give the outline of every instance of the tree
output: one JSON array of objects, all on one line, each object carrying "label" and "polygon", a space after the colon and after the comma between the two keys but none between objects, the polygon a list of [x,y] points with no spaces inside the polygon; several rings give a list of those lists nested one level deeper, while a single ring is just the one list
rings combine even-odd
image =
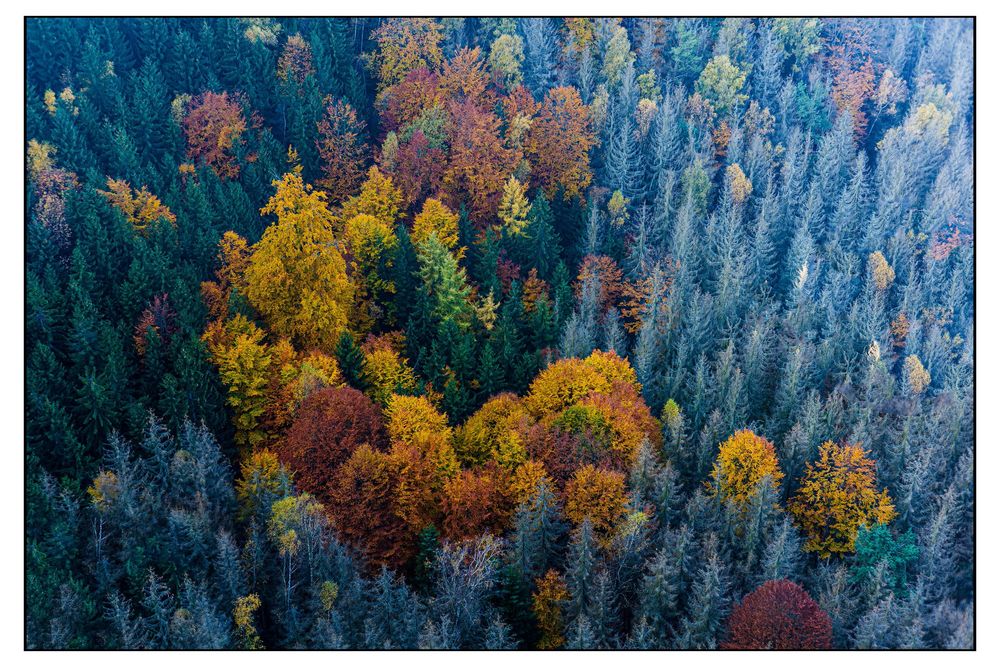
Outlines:
[{"label": "tree", "polygon": [[339,219],[346,220],[360,214],[369,215],[387,225],[394,225],[402,215],[400,209],[403,199],[402,194],[393,182],[392,178],[382,173],[377,166],[372,165],[368,172],[359,194],[351,197],[343,204]]},{"label": "tree", "polygon": [[711,59],[706,65],[695,85],[696,91],[702,95],[712,106],[715,111],[721,115],[737,109],[749,96],[740,92],[746,80],[746,73],[741,71],[737,66],[731,63],[728,55],[719,55]]},{"label": "tree", "polygon": [[634,371],[627,361],[612,352],[595,351],[584,360],[576,359],[562,359],[552,364],[538,375],[532,383],[528,395],[525,400],[528,408],[537,415],[555,414],[583,399],[592,393],[608,394],[616,382],[623,382],[639,389]]},{"label": "tree", "polygon": [[521,84],[522,78],[521,66],[524,61],[523,42],[519,36],[507,34],[503,34],[495,39],[491,45],[488,61],[494,79],[500,87],[508,91],[512,90]]},{"label": "tree", "polygon": [[361,378],[366,388],[366,392],[377,404],[387,405],[395,393],[411,393],[417,386],[416,376],[408,363],[388,341],[376,340],[366,344],[363,356]]},{"label": "tree", "polygon": [[369,62],[378,77],[378,90],[380,94],[393,85],[402,81],[409,72],[422,67],[434,69],[442,63],[443,59],[440,43],[442,38],[440,26],[431,18],[393,18],[382,23],[371,35],[379,46],[370,58]]},{"label": "tree", "polygon": [[767,581],[744,598],[731,614],[728,625],[729,638],[721,647],[728,649],[745,650],[749,649],[780,650],[823,650],[832,648],[832,628],[830,618],[800,586],[786,579]]},{"label": "tree", "polygon": [[[342,201],[358,191],[364,178],[364,168],[369,156],[369,149],[364,140],[365,124],[359,120],[353,107],[342,99],[334,100],[333,96],[327,96],[324,100],[323,118],[317,123],[317,134],[316,145],[321,162],[322,177],[317,180],[317,185],[327,192],[330,200],[335,203]],[[386,221],[390,224],[394,221]]]},{"label": "tree", "polygon": [[266,389],[268,385],[272,359],[266,347],[262,344],[263,332],[253,326],[249,333],[239,333],[231,344],[213,351],[223,385],[227,388],[227,404],[232,408],[237,443],[250,449],[255,449],[267,440],[267,435],[261,427],[268,400]]},{"label": "tree", "polygon": [[311,48],[299,33],[288,36],[282,53],[277,62],[276,75],[283,83],[301,86],[307,77],[315,73]]},{"label": "tree", "polygon": [[282,462],[294,473],[297,487],[317,497],[320,502],[326,503],[327,485],[338,467],[345,462],[358,447],[365,443],[375,450],[388,450],[388,439],[381,412],[375,404],[358,390],[348,387],[328,387],[311,393],[297,410],[294,420],[284,437],[274,447],[274,451]]},{"label": "tree", "polygon": [[423,288],[429,296],[431,304],[430,315],[439,322],[451,320],[463,327],[467,327],[471,324],[472,306],[470,302],[471,288],[468,282],[465,268],[460,266],[455,256],[435,234],[431,234],[418,248],[417,258],[419,265],[418,274],[423,284]]},{"label": "tree", "polygon": [[353,297],[353,287],[347,276],[345,260],[334,240],[332,229],[333,216],[327,207],[325,194],[304,183],[299,169],[295,169],[273,183],[277,190],[260,213],[276,215],[278,221],[266,229],[262,238],[254,247],[244,275],[246,296],[251,305],[263,315],[274,332],[291,338],[302,347],[333,350],[341,333],[348,324],[348,313]]},{"label": "tree", "polygon": [[450,251],[455,251],[459,240],[459,216],[437,199],[428,198],[424,203],[421,211],[414,217],[411,238],[414,244],[419,247],[432,235]]},{"label": "tree", "polygon": [[711,482],[706,484],[710,490],[743,507],[756,495],[758,488],[765,480],[777,491],[784,476],[779,467],[773,444],[765,438],[758,436],[749,430],[742,430],[737,432],[720,445],[719,451],[711,473]]},{"label": "tree", "polygon": [[586,519],[590,521],[599,540],[605,546],[610,544],[620,523],[624,519],[627,509],[627,497],[625,491],[625,479],[623,474],[615,471],[597,469],[591,465],[586,465],[576,471],[566,487],[566,500],[565,509],[566,515],[574,524],[579,525]]},{"label": "tree", "polygon": [[239,167],[232,149],[242,142],[241,136],[247,127],[240,104],[226,93],[205,92],[190,100],[183,121],[188,147],[187,155],[191,159],[204,162],[223,178],[234,179],[239,173]]},{"label": "tree", "polygon": [[587,111],[576,89],[564,86],[548,90],[538,116],[532,123],[525,145],[525,153],[532,165],[532,175],[534,184],[542,188],[550,200],[560,188],[565,199],[579,197],[590,184],[592,176],[589,163],[589,151],[596,141],[591,128]]},{"label": "tree", "polygon": [[888,523],[895,515],[893,504],[886,490],[878,492],[876,486],[876,466],[859,444],[836,445],[829,441],[820,446],[818,461],[807,464],[807,471],[798,489],[788,504],[788,508],[806,535],[805,552],[815,552],[822,558],[853,552],[859,527]]},{"label": "tree", "polygon": [[400,478],[399,464],[391,455],[372,449],[368,444],[362,444],[336,472],[329,484],[329,502],[327,507],[334,525],[342,539],[359,550],[372,571],[382,564],[398,568],[410,557],[413,546],[412,534],[398,512],[397,491]]},{"label": "tree", "polygon": [[176,226],[176,216],[156,196],[149,192],[145,186],[138,190],[133,189],[127,181],[110,179],[107,180],[108,191],[99,191],[108,201],[112,205],[120,211],[128,222],[140,233],[146,233],[152,225],[162,220]]},{"label": "tree", "polygon": [[549,570],[544,577],[536,582],[537,592],[533,594],[533,609],[541,636],[538,643],[537,648],[542,649],[553,649],[561,647],[565,642],[562,605],[569,597],[565,583],[556,570]]},{"label": "tree", "polygon": [[449,136],[450,149],[448,163],[443,175],[442,186],[449,196],[449,200],[455,208],[464,203],[468,209],[470,218],[482,228],[496,214],[507,177],[513,170],[518,160],[517,152],[505,146],[500,134],[500,119],[490,111],[482,108],[470,100],[460,102],[452,100],[448,108],[451,124]]},{"label": "tree", "polygon": [[526,227],[528,226],[531,207],[526,196],[526,188],[512,175],[505,185],[498,212],[498,216],[503,223],[505,232],[511,236],[524,236]]}]

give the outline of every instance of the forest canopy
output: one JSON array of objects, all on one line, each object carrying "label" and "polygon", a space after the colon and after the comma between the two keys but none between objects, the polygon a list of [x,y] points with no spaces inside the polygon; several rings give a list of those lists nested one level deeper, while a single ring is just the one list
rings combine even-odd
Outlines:
[{"label": "forest canopy", "polygon": [[26,646],[31,649],[528,648],[776,649],[971,648],[974,643],[974,100],[972,20],[936,18],[191,18],[28,18],[26,37]]}]

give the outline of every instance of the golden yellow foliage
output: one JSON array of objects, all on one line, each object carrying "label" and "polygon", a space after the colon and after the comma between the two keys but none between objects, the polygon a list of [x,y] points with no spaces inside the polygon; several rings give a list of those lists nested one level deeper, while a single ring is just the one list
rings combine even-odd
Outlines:
[{"label": "golden yellow foliage", "polygon": [[359,194],[348,199],[343,205],[340,216],[344,221],[360,214],[367,214],[390,226],[395,225],[401,216],[400,207],[403,201],[403,196],[399,189],[393,184],[391,177],[382,173],[377,166],[371,166],[368,171],[366,179]]},{"label": "golden yellow foliage", "polygon": [[925,368],[919,358],[915,355],[909,355],[904,362],[904,369],[906,376],[907,383],[913,394],[919,394],[923,393],[931,381],[931,377],[929,373]]},{"label": "golden yellow foliage", "polygon": [[267,449],[262,449],[251,453],[242,460],[240,477],[236,482],[236,495],[240,510],[240,517],[245,518],[252,515],[254,508],[258,506],[260,499],[278,496],[282,490],[285,475],[277,456]]},{"label": "golden yellow foliage", "polygon": [[837,445],[829,441],[821,445],[818,461],[807,464],[807,471],[798,490],[788,503],[788,508],[806,537],[805,552],[816,552],[821,558],[853,552],[858,530],[861,525],[871,526],[888,523],[896,514],[887,490],[878,492],[876,488],[876,466],[859,444]]},{"label": "golden yellow foliage", "polygon": [[[424,203],[421,212],[415,216],[413,224],[412,237],[413,244],[419,247],[429,237],[434,234],[445,247],[452,251],[458,244],[459,225],[458,227],[459,216],[453,212],[439,200],[429,197]],[[462,253],[458,252],[459,259]]]},{"label": "golden yellow foliage", "polygon": [[437,410],[425,396],[413,396],[393,394],[388,401],[385,412],[387,419],[387,428],[391,441],[412,444],[419,433],[441,433],[450,436],[451,431],[447,423],[447,416]]},{"label": "golden yellow foliage", "polygon": [[366,392],[372,400],[382,405],[387,405],[395,392],[413,391],[417,385],[416,377],[413,371],[396,350],[388,346],[379,346],[364,353],[362,368],[363,378],[368,388]]},{"label": "golden yellow foliage", "polygon": [[498,216],[503,223],[508,234],[512,236],[524,236],[531,207],[526,194],[527,188],[512,175],[505,184],[498,212]]},{"label": "golden yellow foliage", "polygon": [[54,146],[46,142],[40,142],[33,139],[28,142],[27,157],[27,164],[29,173],[32,180],[36,180],[41,173],[50,169],[54,166],[54,161],[53,157],[57,151]]},{"label": "golden yellow foliage", "polygon": [[268,398],[267,393],[272,358],[263,340],[263,332],[251,325],[250,333],[240,333],[230,343],[211,350],[223,384],[227,390],[227,403],[233,410],[233,420],[236,431],[234,439],[238,445],[254,449],[266,441],[268,435],[261,427],[261,421],[267,407]]},{"label": "golden yellow foliage", "polygon": [[239,632],[241,648],[249,650],[263,650],[264,645],[257,632],[253,617],[262,604],[258,594],[254,593],[249,595],[237,598],[233,612],[234,624]]},{"label": "golden yellow foliage", "polygon": [[108,191],[98,190],[113,206],[123,213],[127,221],[139,232],[146,232],[150,225],[160,220],[165,220],[171,224],[176,226],[176,216],[154,195],[149,192],[145,186],[138,190],[134,190],[127,181],[110,179],[107,180]]},{"label": "golden yellow foliage", "polygon": [[705,482],[711,492],[719,494],[743,507],[752,499],[764,478],[769,478],[773,488],[777,491],[784,476],[779,467],[773,444],[765,438],[745,429],[736,432],[721,445],[711,473],[711,482]]},{"label": "golden yellow foliage", "polygon": [[327,207],[324,194],[303,183],[300,171],[297,167],[275,183],[276,192],[260,212],[277,215],[277,222],[266,229],[262,238],[254,247],[244,274],[244,292],[251,305],[265,317],[272,332],[291,338],[300,347],[332,351],[342,330],[347,326],[349,312],[354,296],[354,288],[347,275],[346,263],[334,240],[332,229],[332,215]]},{"label": "golden yellow foliage", "polygon": [[536,495],[540,482],[545,481],[550,488],[554,488],[554,483],[541,462],[529,458],[521,465],[515,469],[509,480],[508,494],[515,506],[529,501]]},{"label": "golden yellow foliage", "polygon": [[726,168],[726,176],[731,195],[735,203],[740,204],[744,203],[751,193],[753,189],[751,181],[748,179],[738,164],[732,164]]},{"label": "golden yellow foliage", "polygon": [[894,270],[888,263],[883,254],[879,251],[875,251],[869,255],[868,262],[869,274],[877,290],[884,291],[892,284],[895,279],[895,274]]},{"label": "golden yellow foliage", "polygon": [[569,594],[566,586],[561,576],[554,570],[549,570],[544,577],[536,580],[537,592],[533,594],[533,603],[532,607],[539,629],[541,636],[537,645],[539,649],[555,649],[560,647],[565,643],[562,604],[569,599]]},{"label": "golden yellow foliage", "polygon": [[117,477],[115,473],[111,471],[101,471],[95,478],[92,484],[87,490],[89,496],[94,507],[102,514],[109,510],[119,495],[120,490]]},{"label": "golden yellow foliage", "polygon": [[625,477],[621,472],[599,469],[589,464],[576,470],[565,489],[566,497],[565,511],[567,518],[577,525],[589,518],[599,542],[604,546],[608,546],[626,513],[628,500],[625,488]]},{"label": "golden yellow foliage", "polygon": [[574,404],[592,392],[607,393],[611,390],[614,382],[619,381],[633,386],[637,391],[641,391],[635,372],[627,361],[613,352],[594,351],[586,360],[572,358],[559,360],[541,372],[531,384],[525,403],[529,410],[537,416],[541,416],[554,414]]},{"label": "golden yellow foliage", "polygon": [[491,459],[499,460],[501,447],[506,440],[509,452],[509,438],[522,422],[534,422],[522,400],[512,393],[503,393],[495,396],[482,405],[455,433],[454,445],[459,458],[465,465],[480,465]]}]

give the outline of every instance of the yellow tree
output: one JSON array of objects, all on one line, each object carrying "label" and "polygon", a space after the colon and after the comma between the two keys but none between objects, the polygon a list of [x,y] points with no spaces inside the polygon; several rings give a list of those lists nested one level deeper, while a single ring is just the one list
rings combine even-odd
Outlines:
[{"label": "yellow tree", "polygon": [[[433,198],[429,198],[424,202],[421,212],[415,216],[411,238],[415,246],[419,246],[434,233],[438,239],[448,250],[454,250],[458,244],[459,236],[459,216],[438,200]],[[461,251],[457,255],[461,257]]]},{"label": "yellow tree", "polygon": [[162,220],[176,226],[176,216],[156,196],[149,192],[145,186],[138,190],[133,189],[128,182],[123,180],[109,179],[107,181],[108,191],[98,191],[116,208],[121,211],[128,222],[140,233],[144,233],[156,222]]},{"label": "yellow tree", "polygon": [[369,56],[369,64],[378,78],[378,90],[380,94],[389,87],[400,82],[413,70],[423,67],[433,70],[440,66],[444,60],[440,45],[442,36],[439,24],[431,18],[393,18],[385,21],[372,33],[372,37],[376,42],[379,48]]},{"label": "yellow tree", "polygon": [[436,409],[425,396],[393,395],[389,400],[385,411],[387,419],[387,429],[392,442],[412,443],[419,433],[441,433],[446,434],[450,437],[450,429],[447,424],[447,416]]},{"label": "yellow tree", "polygon": [[227,391],[227,404],[232,408],[235,431],[234,439],[239,446],[255,449],[266,441],[268,435],[260,425],[268,406],[268,389],[272,358],[263,340],[263,332],[251,324],[249,332],[237,334],[230,344],[214,348],[212,353],[219,370],[221,380]]},{"label": "yellow tree", "polygon": [[807,537],[803,550],[818,553],[821,558],[853,552],[859,527],[888,523],[895,515],[894,507],[886,489],[880,492],[876,488],[876,464],[859,444],[837,445],[829,441],[821,445],[819,460],[807,465],[807,471],[799,488],[788,504],[788,508]]},{"label": "yellow tree", "polygon": [[498,216],[502,222],[507,233],[512,236],[523,236],[531,207],[526,195],[526,187],[522,184],[512,175],[505,184],[498,212]]},{"label": "yellow tree", "polygon": [[245,295],[252,306],[264,316],[273,332],[290,338],[301,348],[316,348],[333,351],[341,331],[347,326],[354,289],[347,275],[345,261],[334,240],[332,229],[333,216],[326,204],[324,194],[303,183],[300,167],[296,167],[279,181],[274,181],[277,191],[262,210],[262,214],[275,214],[278,222],[268,227],[260,241],[254,247],[244,275]]},{"label": "yellow tree", "polygon": [[390,177],[382,173],[377,166],[371,166],[368,171],[366,178],[358,195],[348,198],[343,205],[340,216],[342,220],[347,220],[359,214],[367,214],[392,227],[401,217],[400,207],[403,201],[403,196]]},{"label": "yellow tree", "polygon": [[777,491],[784,476],[779,467],[773,444],[765,438],[757,435],[751,431],[745,429],[736,432],[721,445],[711,473],[711,482],[705,483],[711,491],[742,506],[746,505],[756,492],[760,483],[768,477],[772,486]]},{"label": "yellow tree", "polygon": [[576,525],[583,523],[584,519],[589,518],[599,542],[605,546],[609,545],[614,536],[614,532],[626,514],[628,499],[625,488],[625,479],[623,474],[615,471],[599,469],[589,464],[578,469],[568,483],[565,490],[566,495],[565,514]]},{"label": "yellow tree", "polygon": [[554,570],[549,570],[544,577],[536,580],[537,592],[533,594],[533,603],[532,607],[541,635],[537,648],[542,649],[555,649],[560,647],[565,643],[562,605],[569,597],[567,586],[560,575]]},{"label": "yellow tree", "polygon": [[636,373],[627,360],[623,359],[613,352],[594,351],[586,360],[570,358],[557,361],[541,372],[531,384],[529,393],[525,400],[526,406],[537,415],[553,414],[573,405],[593,392],[608,394],[615,382],[623,382],[641,393],[641,385],[637,382]]},{"label": "yellow tree", "polygon": [[417,382],[416,377],[406,360],[400,356],[399,352],[390,345],[381,342],[374,345],[366,345],[363,355],[362,366],[362,377],[367,387],[366,392],[372,400],[384,406],[388,404],[395,392],[408,392],[416,388]]}]

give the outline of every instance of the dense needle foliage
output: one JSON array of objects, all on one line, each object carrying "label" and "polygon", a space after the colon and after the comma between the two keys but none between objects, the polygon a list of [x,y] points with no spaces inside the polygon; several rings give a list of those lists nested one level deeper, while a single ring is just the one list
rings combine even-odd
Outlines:
[{"label": "dense needle foliage", "polygon": [[27,20],[26,109],[26,643],[30,648],[968,648],[973,644],[973,26],[960,19],[93,18]]}]

